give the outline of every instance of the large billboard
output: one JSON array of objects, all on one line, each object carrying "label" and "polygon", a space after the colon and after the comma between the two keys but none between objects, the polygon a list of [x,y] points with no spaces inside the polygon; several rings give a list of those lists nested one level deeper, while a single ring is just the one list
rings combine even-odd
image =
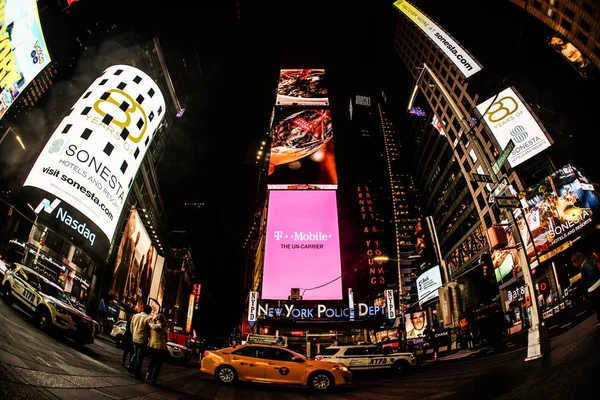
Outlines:
[{"label": "large billboard", "polygon": [[336,192],[332,190],[271,190],[269,196],[265,253],[261,299],[270,300],[287,300],[293,288],[300,289],[300,294],[304,300],[342,300],[341,266],[336,196]]},{"label": "large billboard", "polygon": [[527,190],[523,209],[515,211],[521,235],[526,246],[529,262],[534,266],[569,248],[576,239],[593,231],[600,228],[598,215],[600,206],[599,196],[589,179],[579,170],[571,165],[567,165]]},{"label": "large billboard", "polygon": [[329,108],[287,107],[276,107],[275,116],[271,130],[271,146],[268,185],[269,189],[285,189],[298,184],[314,186],[325,189],[336,189],[338,183],[335,160],[331,114]]},{"label": "large billboard", "polygon": [[[164,258],[159,256],[147,232],[137,211],[133,209],[128,218],[117,252],[115,260],[114,274],[109,294],[133,309],[139,309],[148,302],[149,298],[159,301]],[[150,304],[155,303],[151,299]]]},{"label": "large billboard", "polygon": [[592,68],[592,66],[590,62],[574,44],[564,36],[557,32],[547,38],[547,44],[563,57],[572,67],[576,69],[583,78],[588,78]]},{"label": "large billboard", "polygon": [[517,166],[543,151],[552,144],[543,127],[525,105],[514,88],[509,87],[493,97],[480,104],[476,107],[496,141],[502,151],[512,138],[515,146],[508,158],[511,167]]},{"label": "large billboard", "polygon": [[425,14],[409,2],[404,0],[399,0],[394,3],[394,6],[421,29],[431,40],[448,58],[465,77],[467,78],[478,72],[482,69],[481,65],[463,48],[454,39],[451,35],[446,32]]},{"label": "large billboard", "polygon": [[139,69],[125,65],[116,65],[110,67],[89,87],[75,104],[68,115],[61,121],[41,152],[26,179],[22,192],[27,201],[36,205],[39,218],[46,224],[73,237],[78,244],[100,258],[105,258],[125,201],[140,165],[165,114],[165,101],[155,81]]},{"label": "large billboard", "polygon": [[519,258],[515,239],[512,233],[511,227],[507,220],[501,221],[501,226],[507,238],[507,244],[506,248],[492,251],[491,257],[495,276],[497,282],[501,283],[506,281],[517,275],[522,269]]},{"label": "large billboard", "polygon": [[277,94],[276,105],[329,105],[328,94],[326,84],[326,77],[324,69],[281,69],[277,89]]},{"label": "large billboard", "polygon": [[438,297],[438,290],[442,285],[442,280],[439,266],[435,266],[420,274],[416,280],[419,305],[421,305],[430,300]]},{"label": "large billboard", "polygon": [[427,315],[425,311],[416,311],[409,314],[405,321],[406,339],[414,339],[425,336],[425,331],[427,327]]},{"label": "large billboard", "polygon": [[0,120],[4,115],[10,106],[26,87],[51,61],[44,38],[38,14],[36,0],[2,0],[0,4],[0,39],[2,43],[0,50]]}]

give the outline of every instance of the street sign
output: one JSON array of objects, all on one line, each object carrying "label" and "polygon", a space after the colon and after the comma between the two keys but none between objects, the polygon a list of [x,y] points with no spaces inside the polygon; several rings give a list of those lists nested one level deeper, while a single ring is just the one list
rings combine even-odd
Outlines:
[{"label": "street sign", "polygon": [[520,207],[520,202],[518,198],[514,197],[495,197],[495,201],[499,208],[505,208],[514,209]]},{"label": "street sign", "polygon": [[515,146],[514,140],[510,139],[505,148],[498,158],[492,169],[494,173],[497,173],[504,164],[513,150]]},{"label": "street sign", "polygon": [[471,181],[478,182],[489,183],[493,183],[493,179],[488,175],[476,173],[470,173],[470,175]]},{"label": "street sign", "polygon": [[488,203],[492,205],[495,201],[495,198],[503,195],[508,185],[508,180],[506,176],[504,176],[492,189],[491,193],[489,195]]}]

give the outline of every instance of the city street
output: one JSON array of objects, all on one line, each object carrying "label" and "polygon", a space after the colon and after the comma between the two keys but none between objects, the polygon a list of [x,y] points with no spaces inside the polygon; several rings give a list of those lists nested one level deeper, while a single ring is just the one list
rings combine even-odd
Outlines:
[{"label": "city street", "polygon": [[328,393],[316,393],[310,389],[240,384],[230,388],[198,372],[198,361],[183,365],[165,364],[157,386],[133,379],[120,365],[121,353],[107,335],[97,339],[95,343],[79,351],[70,340],[48,336],[37,329],[28,315],[17,306],[0,302],[0,398],[13,399],[131,399],[138,398],[175,399],[258,399],[263,400],[338,399],[375,399],[379,400],[461,398],[470,393],[480,398],[519,399],[563,399],[588,397],[595,390],[600,369],[600,331],[595,326],[595,318],[589,318],[566,332],[552,339],[552,352],[541,360],[524,363],[525,348],[514,348],[512,342],[488,349],[463,360],[457,359],[424,364],[413,374],[401,377],[379,373],[356,373],[354,385],[335,389]]}]

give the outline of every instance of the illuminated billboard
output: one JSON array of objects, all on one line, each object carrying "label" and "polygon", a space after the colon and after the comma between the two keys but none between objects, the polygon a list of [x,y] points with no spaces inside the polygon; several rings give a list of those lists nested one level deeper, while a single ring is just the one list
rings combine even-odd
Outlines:
[{"label": "illuminated billboard", "polygon": [[569,248],[577,238],[590,233],[600,228],[598,215],[600,206],[599,196],[591,182],[575,167],[567,165],[527,190],[523,215],[522,210],[515,210],[515,214],[522,237],[526,246],[529,262],[534,266]]},{"label": "illuminated billboard", "polygon": [[281,69],[277,89],[276,105],[328,105],[329,102],[324,69]]},{"label": "illuminated billboard", "polygon": [[539,123],[523,102],[514,88],[509,87],[493,97],[480,104],[476,107],[496,141],[501,151],[505,148],[511,139],[516,145],[508,157],[508,161],[511,167],[515,167],[540,153],[552,144],[545,132],[545,128]]},{"label": "illuminated billboard", "polygon": [[507,249],[500,249],[492,251],[491,257],[495,276],[497,282],[501,283],[517,275],[522,269],[519,258],[515,240],[510,225],[507,220],[502,220],[500,226],[504,231],[508,242]]},{"label": "illuminated billboard", "polygon": [[425,14],[416,7],[407,1],[403,0],[398,0],[393,4],[396,8],[420,28],[429,38],[448,58],[463,75],[467,78],[478,72],[482,69],[481,65],[463,48],[454,39],[451,35],[446,32]]},{"label": "illuminated billboard", "polygon": [[25,181],[22,193],[29,203],[37,205],[39,218],[46,224],[73,237],[76,242],[100,258],[105,258],[124,204],[140,165],[165,114],[165,101],[157,85],[152,78],[134,67],[123,65],[116,65],[110,67],[89,87],[75,104],[68,115],[61,121],[41,152]]},{"label": "illuminated billboard", "polygon": [[[128,219],[116,254],[113,280],[110,289],[110,295],[133,309],[139,309],[148,302],[148,298],[152,298],[151,293],[159,300],[164,258],[159,256],[147,232],[137,211],[133,208]],[[155,303],[150,300],[150,304]]]},{"label": "illuminated billboard", "polygon": [[341,267],[336,192],[332,190],[271,190],[269,194],[264,266],[261,299],[270,300],[287,300],[293,289],[300,289],[300,294],[304,300],[342,300]]},{"label": "illuminated billboard", "polygon": [[578,48],[565,37],[559,33],[555,33],[548,37],[547,40],[548,45],[558,53],[561,54],[564,59],[568,61],[571,66],[577,70],[582,77],[588,78],[591,68],[590,61],[581,52]]},{"label": "illuminated billboard", "polygon": [[414,339],[425,336],[425,330],[427,327],[427,315],[425,311],[418,311],[407,314],[408,318],[405,319],[406,339]]},{"label": "illuminated billboard", "polygon": [[285,189],[292,185],[304,184],[316,186],[323,189],[336,189],[338,181],[335,160],[331,114],[329,108],[319,108],[277,107],[271,131],[271,146],[269,172],[267,183],[270,189]]},{"label": "illuminated billboard", "polygon": [[420,305],[430,300],[438,297],[438,289],[442,287],[442,280],[439,266],[435,266],[423,272],[416,280],[419,303]]},{"label": "illuminated billboard", "polygon": [[5,0],[0,2],[0,36],[2,44],[0,51],[0,86],[1,90],[0,101],[0,119],[4,116],[10,106],[26,87],[51,61],[44,38],[38,14],[36,0]]}]

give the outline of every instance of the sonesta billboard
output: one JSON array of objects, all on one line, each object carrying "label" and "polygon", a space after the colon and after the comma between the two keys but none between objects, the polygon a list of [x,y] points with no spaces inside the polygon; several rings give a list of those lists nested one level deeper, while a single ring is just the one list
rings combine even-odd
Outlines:
[{"label": "sonesta billboard", "polygon": [[446,32],[425,14],[406,0],[399,0],[394,3],[394,6],[421,29],[432,41],[448,58],[466,78],[467,78],[478,72],[482,69],[481,65],[464,49],[458,44],[451,35]]},{"label": "sonesta billboard", "polygon": [[287,300],[293,288],[299,289],[304,300],[342,300],[341,266],[336,196],[336,192],[331,190],[271,190],[269,196],[264,266],[261,299],[272,300]]},{"label": "sonesta billboard", "polygon": [[544,128],[535,118],[523,102],[514,88],[510,87],[480,104],[476,107],[502,151],[512,138],[515,146],[508,158],[511,167],[515,167],[533,157],[549,147],[551,143]]},{"label": "sonesta billboard", "polygon": [[125,65],[116,65],[110,67],[89,87],[75,104],[68,115],[61,121],[41,152],[25,181],[22,193],[30,204],[43,204],[44,212],[39,212],[39,217],[47,224],[72,236],[99,258],[105,258],[125,201],[137,172],[165,113],[165,101],[155,81],[139,69]]},{"label": "sonesta billboard", "polygon": [[51,61],[44,38],[38,14],[36,0],[1,0],[0,5],[0,40],[2,44],[0,48],[0,120],[4,115],[10,106],[26,87]]}]

